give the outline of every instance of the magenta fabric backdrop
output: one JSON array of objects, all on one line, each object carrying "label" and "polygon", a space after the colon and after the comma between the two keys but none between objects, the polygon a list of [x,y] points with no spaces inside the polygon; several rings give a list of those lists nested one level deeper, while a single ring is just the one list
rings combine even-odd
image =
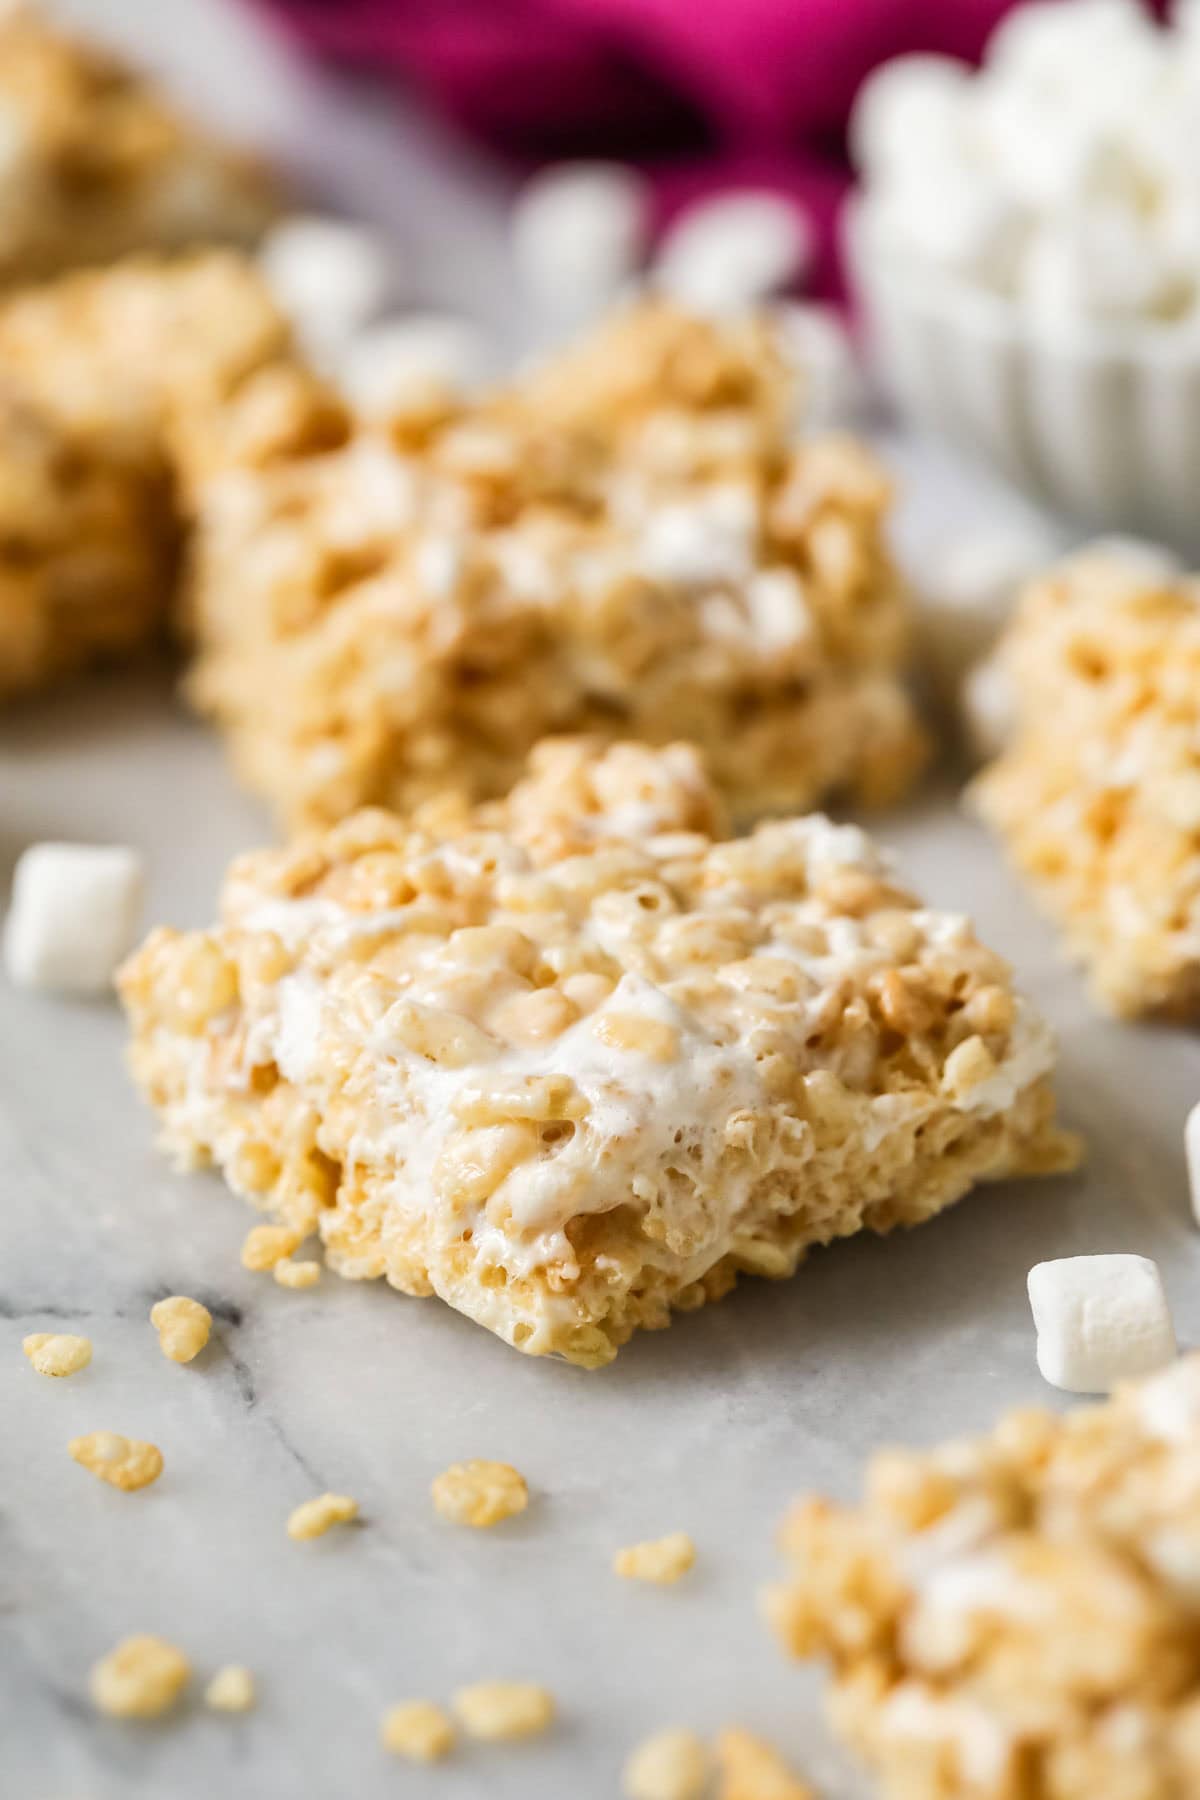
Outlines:
[{"label": "magenta fabric backdrop", "polygon": [[418,85],[467,130],[525,164],[562,155],[610,154],[635,160],[654,176],[661,224],[700,191],[736,184],[765,185],[797,195],[811,214],[820,244],[815,289],[826,294],[840,293],[835,227],[838,204],[848,181],[843,128],[854,94],[871,67],[896,53],[933,49],[976,60],[990,31],[1016,0],[257,0],[316,53],[368,71],[375,79]]}]

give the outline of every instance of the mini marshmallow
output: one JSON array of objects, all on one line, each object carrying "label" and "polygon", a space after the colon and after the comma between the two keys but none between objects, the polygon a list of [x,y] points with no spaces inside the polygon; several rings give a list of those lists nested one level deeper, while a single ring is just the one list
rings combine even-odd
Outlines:
[{"label": "mini marshmallow", "polygon": [[366,418],[376,418],[403,411],[437,392],[457,396],[480,381],[488,361],[488,344],[483,334],[469,321],[449,315],[415,314],[384,319],[353,336],[337,359],[336,371],[340,386],[353,407]]},{"label": "mini marshmallow", "polygon": [[953,700],[968,670],[986,655],[1009,617],[1017,592],[1024,582],[1055,559],[1061,547],[1061,536],[1032,519],[974,529],[938,544],[922,557],[919,573],[918,623],[927,661],[944,699]]},{"label": "mini marshmallow", "polygon": [[4,942],[5,961],[11,979],[19,986],[81,994],[100,993],[110,988],[115,967],[134,945],[143,888],[143,862],[139,853],[129,847],[43,843],[28,848],[18,860]]},{"label": "mini marshmallow", "polygon": [[872,206],[881,230],[894,246],[930,262],[996,286],[1008,286],[1024,232],[1020,210],[987,173],[959,161],[899,166],[880,181]]},{"label": "mini marshmallow", "polygon": [[1019,294],[1030,317],[1044,324],[1072,327],[1083,317],[1109,322],[1170,314],[1180,296],[1178,278],[1172,264],[1153,241],[1141,219],[1121,207],[1096,204],[1035,229],[1020,264]]},{"label": "mini marshmallow", "polygon": [[1028,1274],[1028,1292],[1037,1334],[1037,1363],[1042,1376],[1054,1386],[1075,1393],[1108,1393],[1117,1382],[1149,1374],[1169,1364],[1178,1355],[1175,1336],[1158,1266],[1150,1259],[1126,1253],[1065,1258],[1038,1264]]},{"label": "mini marshmallow", "polygon": [[510,225],[512,253],[521,281],[534,298],[561,311],[600,310],[616,298],[637,270],[645,249],[649,208],[647,184],[635,170],[620,163],[600,161],[556,164],[534,176],[520,191],[513,208]]},{"label": "mini marshmallow", "polygon": [[366,325],[386,303],[393,283],[392,259],[385,244],[375,232],[349,221],[330,217],[295,214],[280,221],[267,235],[259,252],[259,265],[282,310],[289,316],[306,347],[320,359]]},{"label": "mini marshmallow", "polygon": [[1039,0],[1035,3],[1015,8],[996,26],[986,45],[986,68],[1008,79],[1059,92],[1081,85],[1085,73],[1142,48],[1151,34],[1146,17],[1136,0]]},{"label": "mini marshmallow", "polygon": [[911,54],[892,58],[880,64],[858,88],[848,126],[851,154],[856,167],[873,175],[895,163],[913,159],[922,162],[939,161],[946,153],[961,147],[964,138],[969,66],[954,58],[931,54]]},{"label": "mini marshmallow", "polygon": [[1187,1116],[1184,1131],[1185,1152],[1192,1210],[1196,1221],[1200,1225],[1200,1102],[1196,1103]]},{"label": "mini marshmallow", "polygon": [[787,301],[772,308],[772,316],[778,327],[784,352],[801,376],[797,424],[809,430],[822,430],[853,417],[861,403],[861,381],[852,343],[834,308],[825,305]]},{"label": "mini marshmallow", "polygon": [[652,273],[656,286],[683,305],[704,313],[729,314],[758,303],[802,280],[811,266],[813,251],[812,229],[797,205],[777,193],[744,191],[725,194],[691,205],[665,233]]},{"label": "mini marshmallow", "polygon": [[990,761],[1002,752],[1011,736],[1015,723],[1015,698],[1012,681],[1003,663],[994,658],[987,658],[969,671],[962,682],[958,697],[959,722],[964,744],[973,761],[980,763]]}]

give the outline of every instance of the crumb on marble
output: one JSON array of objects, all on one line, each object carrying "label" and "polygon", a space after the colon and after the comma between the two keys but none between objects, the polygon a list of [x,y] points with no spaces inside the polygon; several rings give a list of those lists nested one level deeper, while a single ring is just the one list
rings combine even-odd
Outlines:
[{"label": "crumb on marble", "polygon": [[289,1516],[286,1529],[290,1538],[299,1541],[308,1540],[324,1535],[333,1525],[353,1522],[359,1515],[358,1502],[349,1496],[326,1493],[298,1505]]},{"label": "crumb on marble", "polygon": [[623,1578],[661,1584],[673,1584],[694,1566],[696,1555],[695,1543],[688,1533],[677,1531],[656,1540],[641,1542],[616,1551],[612,1565],[615,1573]]},{"label": "crumb on marble", "polygon": [[534,1683],[496,1680],[477,1683],[460,1689],[453,1696],[453,1708],[469,1737],[487,1741],[509,1741],[536,1735],[548,1728],[554,1718],[555,1708],[553,1698],[547,1689]]},{"label": "crumb on marble", "polygon": [[200,1302],[185,1296],[175,1295],[160,1300],[151,1308],[150,1319],[158,1335],[160,1347],[165,1357],[177,1363],[190,1363],[207,1345],[211,1334],[212,1314]]},{"label": "crumb on marble", "polygon": [[255,1681],[252,1672],[244,1665],[230,1664],[222,1667],[216,1672],[206,1687],[204,1697],[206,1706],[213,1710],[236,1713],[249,1711],[255,1706],[257,1697]]},{"label": "crumb on marble", "polygon": [[302,1240],[301,1234],[285,1226],[264,1224],[253,1227],[247,1234],[242,1246],[240,1260],[243,1268],[253,1272],[272,1270],[283,1260],[289,1259]]},{"label": "crumb on marble", "polygon": [[622,1790],[629,1800],[698,1800],[707,1783],[710,1771],[710,1757],[705,1747],[694,1733],[686,1729],[668,1728],[645,1740],[632,1753],[625,1763],[622,1778]]},{"label": "crumb on marble", "polygon": [[455,1733],[452,1722],[442,1708],[428,1700],[416,1699],[399,1703],[388,1709],[382,1720],[380,1734],[382,1745],[390,1753],[412,1761],[427,1763],[443,1758],[453,1747]]},{"label": "crumb on marble", "polygon": [[140,1633],[122,1640],[93,1666],[90,1677],[90,1692],[97,1709],[110,1717],[126,1719],[150,1719],[164,1714],[176,1703],[190,1679],[191,1670],[187,1658],[176,1647],[160,1637]]},{"label": "crumb on marble", "polygon": [[522,1475],[509,1464],[483,1459],[471,1459],[450,1466],[433,1481],[431,1490],[435,1509],[444,1519],[478,1528],[486,1528],[525,1510],[528,1503],[528,1487]]},{"label": "crumb on marble", "polygon": [[274,1264],[273,1273],[275,1281],[280,1285],[287,1288],[297,1290],[310,1288],[318,1284],[321,1274],[321,1263],[315,1260],[296,1260],[290,1257],[284,1257]]},{"label": "crumb on marble", "polygon": [[164,1466],[161,1450],[152,1443],[132,1439],[110,1431],[96,1431],[69,1440],[68,1449],[73,1459],[103,1481],[123,1491],[133,1491],[152,1484],[161,1474]]},{"label": "crumb on marble", "polygon": [[90,1339],[81,1335],[40,1332],[27,1335],[22,1342],[23,1352],[36,1371],[43,1376],[58,1378],[70,1376],[87,1367],[92,1359],[93,1347]]}]

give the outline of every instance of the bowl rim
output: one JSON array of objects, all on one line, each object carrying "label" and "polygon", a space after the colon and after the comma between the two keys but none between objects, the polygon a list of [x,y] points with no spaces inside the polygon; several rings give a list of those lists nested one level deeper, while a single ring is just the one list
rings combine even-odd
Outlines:
[{"label": "bowl rim", "polygon": [[1032,349],[1068,360],[1133,369],[1149,365],[1200,366],[1200,331],[1195,320],[1177,323],[1149,322],[1115,325],[1084,319],[1051,324],[1032,318],[1008,297],[984,288],[962,276],[919,262],[887,245],[873,217],[870,192],[862,188],[847,198],[840,223],[846,262],[856,299],[873,311],[880,295],[901,298],[908,310],[921,313],[933,324],[995,345]]}]

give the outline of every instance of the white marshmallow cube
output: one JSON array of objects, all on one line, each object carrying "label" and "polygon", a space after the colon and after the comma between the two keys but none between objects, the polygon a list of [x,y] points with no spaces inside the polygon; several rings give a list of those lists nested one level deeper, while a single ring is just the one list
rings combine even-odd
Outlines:
[{"label": "white marshmallow cube", "polygon": [[777,193],[745,191],[725,194],[693,204],[674,222],[665,235],[652,271],[656,287],[687,308],[720,316],[750,307],[804,279],[813,258],[812,229],[799,206]]},{"label": "white marshmallow cube", "polygon": [[20,986],[81,994],[101,993],[111,987],[114,970],[133,945],[138,925],[143,886],[143,861],[139,853],[129,847],[44,843],[27,848],[17,863],[4,943],[5,961],[11,979]]},{"label": "white marshmallow cube", "polygon": [[555,164],[528,180],[515,201],[510,224],[512,254],[523,285],[535,299],[563,314],[602,309],[618,296],[639,267],[645,247],[649,211],[647,183],[633,168],[612,161]]},{"label": "white marshmallow cube", "polygon": [[917,575],[919,588],[918,613],[923,649],[944,701],[953,701],[968,670],[986,656],[1010,615],[1018,591],[1029,578],[1055,560],[1061,549],[1061,535],[1031,519],[975,528],[933,545],[922,558]]},{"label": "white marshmallow cube", "polygon": [[1016,703],[1012,680],[1003,662],[997,657],[989,657],[980,662],[966,674],[959,690],[957,702],[958,721],[965,746],[973,762],[980,763],[990,761],[1002,753],[1013,733],[1016,722]]},{"label": "white marshmallow cube", "polygon": [[1196,1103],[1187,1116],[1184,1131],[1185,1152],[1192,1210],[1196,1221],[1200,1225],[1200,1102]]},{"label": "white marshmallow cube", "polygon": [[1151,1373],[1170,1363],[1178,1355],[1175,1335],[1158,1267],[1152,1259],[1130,1254],[1104,1254],[1060,1259],[1037,1264],[1028,1275],[1028,1292],[1037,1334],[1037,1363],[1042,1376],[1054,1386],[1074,1393],[1097,1394],[1109,1392],[1118,1382]]},{"label": "white marshmallow cube", "polygon": [[957,59],[935,54],[910,54],[892,58],[880,64],[858,89],[849,121],[849,140],[853,161],[859,170],[874,175],[899,163],[939,161],[949,151],[960,148],[964,137],[970,67]]},{"label": "white marshmallow cube", "polygon": [[306,348],[320,360],[358,331],[387,303],[393,283],[392,259],[387,246],[375,232],[349,221],[331,217],[296,214],[281,220],[267,235],[259,252],[259,265],[281,308],[287,314]]},{"label": "white marshmallow cube", "polygon": [[352,336],[337,360],[336,371],[340,386],[354,409],[367,418],[385,417],[421,401],[434,390],[457,396],[479,383],[488,362],[488,344],[483,334],[467,320],[449,315],[416,314],[385,319]]}]

